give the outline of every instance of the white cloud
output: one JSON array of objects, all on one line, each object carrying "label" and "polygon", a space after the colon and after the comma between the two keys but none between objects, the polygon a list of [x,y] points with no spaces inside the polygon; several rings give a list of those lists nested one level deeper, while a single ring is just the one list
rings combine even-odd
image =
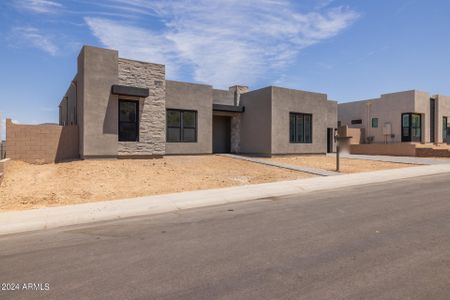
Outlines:
[{"label": "white cloud", "polygon": [[175,46],[166,38],[162,35],[156,32],[136,26],[121,24],[115,21],[102,18],[85,17],[85,20],[94,35],[99,38],[100,42],[108,47],[119,50],[121,57],[147,61],[165,64],[169,75],[175,75],[177,68],[177,58],[174,49]]},{"label": "white cloud", "polygon": [[45,14],[54,13],[58,12],[64,6],[60,3],[55,1],[49,0],[20,0],[15,2],[20,9],[28,10],[37,13]]},{"label": "white cloud", "polygon": [[358,18],[358,13],[345,7],[337,7],[311,11],[306,13],[298,11],[293,4],[287,0],[221,0],[150,1],[138,0],[111,0],[114,4],[120,5],[125,9],[132,7],[157,14],[164,27],[157,31],[136,25],[123,24],[118,21],[95,17],[85,18],[86,22],[94,35],[106,46],[120,50],[120,56],[168,64],[169,75],[176,76],[176,65],[187,66],[193,70],[193,80],[210,83],[220,87],[225,87],[236,83],[251,84],[267,77],[292,63],[299,52],[305,48],[335,36],[344,30]]},{"label": "white cloud", "polygon": [[52,40],[49,35],[42,32],[36,28],[28,26],[29,27],[16,27],[12,29],[12,33],[10,39],[11,44],[15,46],[26,47],[31,46],[39,49],[49,54],[55,56],[58,52],[58,47]]},{"label": "white cloud", "polygon": [[335,0],[316,0],[316,7],[314,8],[319,9],[321,9],[328,6],[332,4]]}]

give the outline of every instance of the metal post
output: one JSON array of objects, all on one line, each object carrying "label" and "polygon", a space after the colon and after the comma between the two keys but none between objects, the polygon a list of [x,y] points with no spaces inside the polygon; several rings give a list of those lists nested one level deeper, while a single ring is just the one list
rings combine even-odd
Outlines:
[{"label": "metal post", "polygon": [[340,148],[339,133],[338,129],[335,129],[334,140],[336,144],[336,172],[339,172],[340,166],[340,160],[339,162],[340,157],[339,156],[340,152]]},{"label": "metal post", "polygon": [[340,148],[339,143],[338,141],[336,148],[336,172],[340,172]]}]

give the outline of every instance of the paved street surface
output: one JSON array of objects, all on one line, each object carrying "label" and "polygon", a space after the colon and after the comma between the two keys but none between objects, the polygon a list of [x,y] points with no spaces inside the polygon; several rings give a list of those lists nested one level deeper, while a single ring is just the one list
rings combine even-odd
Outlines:
[{"label": "paved street surface", "polygon": [[285,198],[268,199],[203,209],[188,210],[175,213],[0,237],[0,283],[40,283],[49,285],[49,291],[0,291],[0,299],[258,299],[450,299],[450,174],[404,180],[386,184],[363,186]]}]

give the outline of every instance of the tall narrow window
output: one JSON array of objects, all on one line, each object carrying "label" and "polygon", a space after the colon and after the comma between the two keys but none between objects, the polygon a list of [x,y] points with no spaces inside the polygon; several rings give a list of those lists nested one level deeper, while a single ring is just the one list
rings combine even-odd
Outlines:
[{"label": "tall narrow window", "polygon": [[139,140],[139,102],[137,101],[123,100],[119,100],[119,141],[123,141],[136,142]]},{"label": "tall narrow window", "polygon": [[435,143],[435,123],[436,105],[436,100],[432,98],[430,98],[430,141],[431,143]]},{"label": "tall narrow window", "polygon": [[294,113],[290,113],[289,120],[290,127],[289,138],[291,143],[312,143],[312,114]]},{"label": "tall narrow window", "polygon": [[197,111],[182,110],[168,109],[167,112],[167,142],[197,142]]},{"label": "tall narrow window", "polygon": [[442,135],[443,143],[447,143],[448,137],[448,119],[447,117],[443,117],[443,121],[442,128],[443,128]]}]

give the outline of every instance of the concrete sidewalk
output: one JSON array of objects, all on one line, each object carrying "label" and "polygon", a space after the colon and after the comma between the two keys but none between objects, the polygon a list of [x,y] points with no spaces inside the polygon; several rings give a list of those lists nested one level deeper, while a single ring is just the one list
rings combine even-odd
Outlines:
[{"label": "concrete sidewalk", "polygon": [[[359,155],[345,153],[341,153],[340,156],[342,158],[356,159],[367,160],[378,161],[398,163],[410,164],[421,165],[428,165],[449,164],[450,162],[450,158],[448,161],[431,158],[416,157],[408,156],[396,156],[374,155]],[[334,157],[337,155],[334,153],[330,153],[326,155],[329,156]]]},{"label": "concrete sidewalk", "polygon": [[450,164],[435,165],[414,167],[326,177],[319,177],[300,180],[279,182],[226,188],[179,193],[120,200],[89,203],[59,207],[45,208],[32,210],[0,213],[0,235],[59,227],[63,226],[103,221],[138,216],[171,212],[183,209],[196,208],[245,201],[307,193],[312,192],[384,182],[421,176],[450,173]]},{"label": "concrete sidewalk", "polygon": [[248,161],[265,165],[297,171],[321,176],[330,176],[341,175],[341,173],[326,170],[322,169],[295,165],[277,162],[275,161],[271,161],[267,159],[262,159],[240,155],[232,154],[219,154],[222,156]]}]

